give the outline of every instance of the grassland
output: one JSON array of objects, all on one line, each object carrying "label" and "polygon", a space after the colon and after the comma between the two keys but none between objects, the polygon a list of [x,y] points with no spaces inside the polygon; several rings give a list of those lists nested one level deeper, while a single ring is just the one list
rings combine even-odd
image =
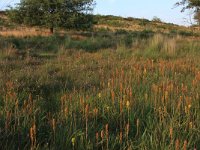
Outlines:
[{"label": "grassland", "polygon": [[167,149],[183,150],[200,149],[200,45],[198,32],[192,32],[192,34],[182,34],[179,32],[165,32],[146,30],[131,31],[123,30],[113,30],[107,29],[100,29],[94,32],[67,32],[55,34],[50,36],[33,34],[35,36],[0,35],[0,42],[0,147],[5,150],[18,149],[126,149],[162,150]]}]

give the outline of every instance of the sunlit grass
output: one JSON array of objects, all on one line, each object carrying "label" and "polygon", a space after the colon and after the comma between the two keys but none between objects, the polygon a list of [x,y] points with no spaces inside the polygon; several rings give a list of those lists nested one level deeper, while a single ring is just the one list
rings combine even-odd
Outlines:
[{"label": "sunlit grass", "polygon": [[39,52],[35,57],[27,55],[23,58],[20,58],[14,53],[5,52],[6,55],[2,55],[0,62],[0,145],[1,149],[177,149],[199,149],[200,141],[200,94],[200,64],[198,51],[200,47],[197,41],[176,37],[172,38],[160,35],[156,35],[155,37],[144,40],[133,40],[131,47],[126,47],[123,42],[119,43],[116,48],[102,49],[96,52],[90,53],[80,49],[72,50],[62,47],[57,53]]}]

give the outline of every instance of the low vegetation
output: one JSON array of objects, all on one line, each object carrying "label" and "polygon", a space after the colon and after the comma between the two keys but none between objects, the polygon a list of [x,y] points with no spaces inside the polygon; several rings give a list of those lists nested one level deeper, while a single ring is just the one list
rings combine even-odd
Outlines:
[{"label": "low vegetation", "polygon": [[94,19],[96,24],[92,31],[67,31],[59,28],[55,28],[55,34],[50,34],[45,29],[21,27],[8,21],[6,17],[0,19],[0,145],[1,149],[56,149],[108,149],[112,150],[121,149],[172,149],[179,150],[200,149],[200,51],[199,33],[196,29],[183,27],[171,24],[167,24],[157,20],[153,22],[145,19],[125,18],[110,16],[102,16],[96,15]]},{"label": "low vegetation", "polygon": [[200,102],[199,92],[200,72],[199,60],[200,52],[200,43],[198,38],[190,38],[178,35],[164,34],[160,34],[145,31],[128,33],[122,30],[114,33],[110,33],[98,32],[94,34],[86,33],[80,33],[77,35],[56,35],[45,37],[39,36],[22,38],[18,37],[1,37],[0,70],[0,147],[4,149],[121,149],[199,149],[200,141],[199,130],[200,132]]}]

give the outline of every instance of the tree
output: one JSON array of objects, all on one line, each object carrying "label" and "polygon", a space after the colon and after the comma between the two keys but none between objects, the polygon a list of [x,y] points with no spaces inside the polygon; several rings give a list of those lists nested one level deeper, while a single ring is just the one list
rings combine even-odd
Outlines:
[{"label": "tree", "polygon": [[162,22],[161,19],[156,16],[154,16],[152,20],[154,22],[161,23]]},{"label": "tree", "polygon": [[21,0],[21,1],[15,8],[11,8],[9,11],[9,15],[12,21],[19,23],[22,23],[31,26],[44,26],[49,28],[51,33],[53,33],[55,27],[74,28],[88,28],[92,26],[93,22],[92,16],[91,13],[93,9],[94,5],[94,0]]},{"label": "tree", "polygon": [[197,22],[200,27],[200,11],[199,11],[195,13],[194,18]]},{"label": "tree", "polygon": [[194,10],[194,15],[195,13],[194,18],[198,23],[200,26],[200,0],[183,0],[178,2],[175,4],[179,6],[182,5],[183,7],[182,12],[186,10],[186,9],[190,9]]},{"label": "tree", "polygon": [[200,0],[183,0],[178,2],[177,1],[176,5],[183,5],[184,6],[182,10],[183,11],[186,9],[195,9],[195,11],[198,11],[200,8]]}]

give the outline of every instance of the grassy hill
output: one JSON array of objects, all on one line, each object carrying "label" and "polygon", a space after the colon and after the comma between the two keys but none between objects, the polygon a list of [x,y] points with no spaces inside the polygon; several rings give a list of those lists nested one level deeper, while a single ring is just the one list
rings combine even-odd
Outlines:
[{"label": "grassy hill", "polygon": [[198,28],[193,27],[189,27],[181,26],[174,24],[170,23],[166,23],[159,21],[152,21],[145,19],[132,18],[132,17],[125,18],[114,16],[106,16],[96,15],[95,17],[97,21],[97,23],[96,27],[99,28],[106,28],[114,31],[118,30],[135,31],[152,30],[150,31],[165,33],[171,33],[178,32],[176,33],[187,32],[198,32]]},{"label": "grassy hill", "polygon": [[50,35],[46,29],[32,28],[12,24],[4,15],[0,20],[0,149],[19,149],[75,149],[80,150],[90,149],[131,150],[178,149],[200,149],[200,68],[200,41],[197,29],[158,22],[152,22],[147,20],[109,16],[95,16],[96,24],[93,32],[89,31],[70,31],[58,29],[54,35]]},{"label": "grassy hill", "polygon": [[[156,21],[152,21],[145,19],[131,18],[133,17],[124,18],[110,15],[106,16],[99,15],[95,15],[94,18],[95,22],[94,29],[95,32],[101,31],[110,32],[132,32],[137,31],[139,32],[146,31],[158,33],[178,34],[182,35],[191,36],[199,36],[200,34],[200,30],[198,27],[192,26],[194,27],[190,27],[180,26],[175,24],[167,23]],[[7,36],[12,35],[12,34],[16,36],[35,35],[44,35],[48,36],[48,30],[45,29],[40,27],[30,28],[25,27],[27,26],[20,25],[20,26],[13,23],[9,21],[9,19],[5,16],[7,15],[3,13],[0,17],[0,35]],[[57,29],[57,31],[63,32],[67,32],[61,29]]]}]

